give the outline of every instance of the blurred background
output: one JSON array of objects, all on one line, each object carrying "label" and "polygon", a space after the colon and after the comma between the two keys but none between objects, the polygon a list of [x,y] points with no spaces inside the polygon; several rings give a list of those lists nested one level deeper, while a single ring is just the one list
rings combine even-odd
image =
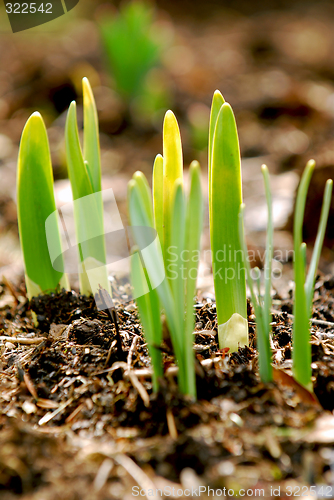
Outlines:
[{"label": "blurred background", "polygon": [[[126,185],[131,176],[138,168],[150,177],[155,154],[162,153],[162,120],[167,109],[173,109],[180,124],[186,169],[193,159],[200,160],[203,172],[203,189],[207,191],[207,140],[210,105],[214,90],[219,89],[234,109],[238,126],[243,168],[244,196],[247,208],[246,225],[249,246],[260,258],[265,239],[266,212],[260,165],[266,162],[271,173],[276,231],[275,244],[277,259],[283,262],[291,260],[291,235],[294,200],[301,172],[307,160],[313,158],[318,162],[311,184],[305,219],[304,238],[312,246],[317,228],[325,180],[334,175],[334,3],[319,0],[296,2],[284,0],[249,1],[189,0],[123,1],[81,0],[70,13],[39,27],[13,34],[2,2],[0,8],[0,272],[13,281],[20,279],[22,269],[17,230],[15,194],[16,162],[20,137],[24,124],[33,111],[40,111],[47,125],[52,155],[57,199],[59,203],[67,202],[68,188],[64,146],[64,128],[67,108],[74,98],[79,104],[79,121],[82,101],[81,78],[87,75],[93,88],[100,120],[103,186],[114,190],[122,216],[126,223]],[[334,206],[333,202],[321,265],[323,272],[334,272]],[[200,286],[211,289],[210,264],[203,260]],[[202,248],[209,248],[207,216]],[[288,264],[287,280],[291,277]]]}]

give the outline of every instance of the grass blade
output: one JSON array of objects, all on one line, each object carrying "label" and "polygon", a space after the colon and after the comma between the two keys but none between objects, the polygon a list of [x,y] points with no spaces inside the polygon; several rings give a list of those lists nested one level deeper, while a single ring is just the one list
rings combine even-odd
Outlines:
[{"label": "grass blade", "polygon": [[94,193],[95,192],[101,191],[101,173],[100,150],[98,119],[95,101],[90,84],[87,78],[83,78],[82,85],[83,83],[83,99],[84,121],[84,132],[83,136],[84,142],[84,158],[87,163],[86,166],[91,182]]},{"label": "grass blade", "polygon": [[70,106],[68,112],[65,129],[65,136],[67,159],[68,171],[72,189],[73,197],[74,200],[93,194],[94,191],[90,177],[88,173],[87,167],[84,162],[79,140],[79,136],[77,124],[76,107],[76,103],[73,101]]},{"label": "grass blade", "polygon": [[154,224],[155,229],[156,228],[161,245],[163,246],[163,188],[163,158],[161,155],[157,155],[154,162],[153,171],[152,189],[153,193]]},{"label": "grass blade", "polygon": [[79,139],[76,114],[76,105],[73,101],[69,108],[66,122],[65,133],[66,150],[68,170],[72,191],[74,203],[74,214],[79,256],[79,260],[81,264],[81,269],[79,269],[80,289],[81,293],[89,295],[89,294],[98,292],[99,285],[111,292],[105,265],[106,259],[103,220],[103,207],[100,192],[94,192],[90,176],[82,155]]},{"label": "grass blade", "polygon": [[[266,383],[272,381],[271,351],[269,337],[270,332],[267,328],[267,320],[268,312],[263,308],[266,306],[261,307],[261,303],[260,296],[255,293],[250,263],[247,257],[248,253],[244,232],[243,225],[244,211],[245,205],[241,203],[239,214],[239,222],[238,226],[239,228],[240,242],[243,248],[244,262],[247,276],[247,280],[251,295],[252,303],[255,311],[257,330],[257,346],[259,353],[259,372],[262,381]],[[268,227],[270,223],[268,218]]]},{"label": "grass blade", "polygon": [[312,174],[315,167],[315,160],[310,160],[307,164],[303,173],[298,190],[296,201],[295,211],[294,218],[294,227],[293,231],[294,243],[294,251],[300,252],[299,251],[303,240],[302,233],[305,207],[306,203],[307,194]]},{"label": "grass blade", "polygon": [[144,204],[144,209],[149,219],[149,226],[153,228],[154,226],[154,218],[152,206],[152,198],[149,186],[147,180],[145,176],[142,172],[138,171],[133,175],[133,179],[136,181],[137,185],[141,192],[141,197]]},{"label": "grass blade", "polygon": [[295,286],[294,301],[293,350],[292,355],[294,376],[297,381],[308,389],[312,391],[312,384],[311,377],[312,373],[311,364],[310,323],[310,319],[312,312],[312,302],[315,278],[325,234],[332,193],[333,180],[328,180],[326,185],[318,230],[315,244],[308,273],[306,278],[306,244],[302,242],[302,233],[305,207],[308,189],[315,164],[314,160],[310,160],[307,164],[301,179],[297,195],[294,222],[294,274]]},{"label": "grass blade", "polygon": [[293,348],[292,352],[293,366],[293,373],[296,380],[301,384],[309,389],[312,389],[311,378],[312,371],[311,368],[311,351],[309,323],[310,316],[307,305],[305,286],[306,262],[306,244],[302,243],[299,249],[295,249],[294,276],[295,286],[293,315],[294,313],[293,334]]},{"label": "grass blade", "polygon": [[[225,102],[223,97],[219,90],[216,90],[213,96],[210,115],[209,133],[208,154],[208,168],[209,190],[209,200],[213,199],[212,198],[211,189],[212,184],[211,182],[212,160],[214,137],[217,119],[222,106]],[[210,226],[211,224],[211,203],[209,208]]]},{"label": "grass blade", "polygon": [[195,320],[194,311],[194,297],[196,292],[196,288],[200,243],[203,221],[203,200],[201,186],[201,177],[199,162],[195,161],[190,164],[190,187],[186,217],[186,241],[185,246],[188,251],[187,261],[185,265],[186,269],[186,292],[185,315],[185,341],[186,357],[185,361],[186,365],[187,389],[187,393],[196,398],[196,385],[194,363],[193,340],[193,333]]},{"label": "grass blade", "polygon": [[183,162],[181,138],[177,121],[175,116],[172,111],[167,111],[164,119],[163,130],[163,206],[164,228],[164,246],[163,253],[167,269],[168,267],[168,261],[167,257],[169,253],[168,251],[170,244],[170,229],[171,225],[170,223],[172,216],[173,191],[176,180],[180,179],[183,183]]},{"label": "grass blade", "polygon": [[145,273],[143,269],[141,260],[138,252],[134,252],[131,256],[131,281],[134,288],[135,296],[141,321],[148,346],[149,353],[152,361],[153,375],[153,390],[157,391],[159,386],[158,379],[163,376],[161,352],[157,347],[161,345],[162,341],[162,328],[160,315],[159,302],[156,290],[149,290]]},{"label": "grass blade", "polygon": [[322,207],[319,225],[316,239],[310,264],[307,277],[305,286],[306,290],[307,306],[309,311],[311,311],[313,293],[316,274],[319,262],[324,239],[325,235],[328,217],[331,204],[332,192],[333,186],[333,182],[330,178],[329,180],[327,180],[324,194]]},{"label": "grass blade", "polygon": [[274,232],[272,208],[272,201],[269,174],[268,169],[266,165],[262,165],[261,170],[263,175],[264,181],[267,205],[268,215],[266,249],[265,262],[264,267],[265,287],[264,302],[263,306],[264,314],[264,328],[268,335],[269,336],[271,328],[270,326],[271,320],[271,302],[272,304],[271,295],[272,269],[273,251],[273,236]]},{"label": "grass blade", "polygon": [[[41,115],[36,112],[31,115],[26,124],[22,133],[18,161],[17,184],[17,200],[18,222],[21,246],[23,253],[25,268],[27,291],[29,298],[36,295],[53,291],[60,285],[68,289],[69,288],[66,275],[53,268],[48,249],[45,224],[47,218],[56,211],[53,188],[53,177],[47,132]],[[56,255],[62,255],[61,242],[57,219],[53,218],[51,230],[54,248]]]},{"label": "grass blade", "polygon": [[294,276],[295,286],[293,312],[294,316],[293,333],[293,349],[292,353],[294,378],[300,383],[311,390],[311,351],[309,326],[310,312],[307,307],[307,301],[305,284],[306,276],[306,244],[302,242],[302,233],[305,207],[308,189],[315,164],[314,160],[310,160],[306,166],[301,179],[297,194],[294,218],[294,228],[293,232],[294,238]]},{"label": "grass blade", "polygon": [[[239,208],[242,201],[241,174],[239,145],[236,125],[232,109],[226,102],[221,108],[217,118],[213,142],[213,146],[211,178],[211,233],[213,269],[219,330],[219,344],[221,348],[229,347],[233,350],[237,350],[238,346],[248,344],[247,308],[246,295],[246,280],[243,265],[242,249],[239,242],[238,225]],[[240,339],[236,338],[233,344],[226,345],[226,339],[229,335],[229,327],[228,323],[233,314],[237,314],[245,320],[243,334]]]}]

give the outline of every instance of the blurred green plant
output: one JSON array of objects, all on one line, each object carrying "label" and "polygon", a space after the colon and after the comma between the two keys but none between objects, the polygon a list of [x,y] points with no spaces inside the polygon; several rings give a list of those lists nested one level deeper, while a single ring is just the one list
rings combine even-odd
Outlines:
[{"label": "blurred green plant", "polygon": [[243,250],[239,239],[238,222],[239,209],[242,202],[241,168],[239,144],[235,119],[231,106],[225,102],[220,92],[216,91],[213,97],[210,117],[208,159],[209,191],[209,211],[212,260],[218,322],[219,348],[229,347],[231,351],[237,351],[239,346],[248,345],[247,301],[246,296],[246,278],[243,266]]},{"label": "blurred green plant", "polygon": [[293,312],[294,316],[293,333],[293,349],[292,353],[293,365],[293,373],[296,380],[302,385],[311,390],[312,389],[311,372],[310,320],[312,312],[312,302],[314,291],[314,285],[326,228],[331,201],[333,182],[331,179],[327,180],[324,194],[321,215],[315,244],[308,272],[306,275],[306,244],[302,240],[302,234],[304,214],[307,194],[311,178],[315,165],[314,160],[310,160],[307,164],[302,176],[298,190],[297,195],[294,218],[294,279],[295,283]]},{"label": "blurred green plant", "polygon": [[100,285],[111,294],[111,290],[106,267],[106,254],[103,215],[103,205],[101,187],[101,173],[99,137],[97,112],[93,94],[88,79],[83,78],[83,87],[84,125],[83,135],[84,149],[83,154],[80,145],[76,113],[76,103],[72,102],[69,108],[66,122],[65,135],[67,163],[74,203],[74,212],[76,235],[79,257],[79,267],[80,293],[88,295],[97,293]]},{"label": "blurred green plant", "polygon": [[127,104],[131,104],[134,112],[141,120],[149,118],[158,110],[165,108],[169,101],[169,92],[164,78],[159,77],[159,72],[153,69],[159,66],[163,44],[154,31],[155,11],[146,1],[134,0],[122,5],[117,13],[109,13],[100,19],[99,26],[108,64],[116,90]]},{"label": "blurred green plant", "polygon": [[[46,128],[40,113],[35,112],[29,118],[23,130],[20,143],[17,173],[17,201],[18,223],[20,241],[23,254],[25,270],[25,277],[28,299],[43,293],[50,293],[62,288],[69,289],[67,275],[54,269],[50,258],[45,227],[45,220],[56,210],[53,187],[53,177],[50,152]],[[57,255],[62,255],[60,234],[58,225],[58,221],[55,217],[51,223],[50,229],[52,233],[54,250]]]}]

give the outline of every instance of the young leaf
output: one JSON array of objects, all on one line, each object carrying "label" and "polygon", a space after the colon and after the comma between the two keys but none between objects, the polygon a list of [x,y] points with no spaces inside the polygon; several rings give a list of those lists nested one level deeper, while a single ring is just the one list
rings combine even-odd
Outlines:
[{"label": "young leaf", "polygon": [[193,340],[193,335],[195,319],[194,314],[194,298],[196,291],[196,286],[201,235],[203,222],[203,199],[201,187],[201,181],[200,166],[197,161],[193,161],[190,166],[190,186],[186,216],[185,243],[185,247],[188,252],[187,262],[185,263],[186,287],[185,320],[185,361],[187,369],[186,373],[187,381],[187,393],[196,398],[196,385],[194,363]]},{"label": "young leaf", "polygon": [[152,361],[153,373],[153,389],[157,392],[159,385],[157,380],[163,376],[161,352],[158,348],[162,342],[162,328],[160,314],[159,301],[156,290],[149,290],[145,274],[140,257],[138,252],[134,252],[131,256],[131,280],[134,290],[139,313],[145,336],[148,346],[149,353]]},{"label": "young leaf", "polygon": [[325,232],[331,202],[332,188],[333,180],[328,180],[326,184],[320,221],[310,266],[306,279],[306,244],[302,242],[302,233],[305,207],[308,189],[315,164],[314,160],[310,160],[307,164],[302,176],[297,195],[294,222],[294,271],[295,281],[294,304],[293,347],[292,357],[293,359],[293,371],[295,379],[301,384],[310,390],[312,389],[311,374],[312,376],[311,363],[311,355],[310,332],[309,324],[311,313],[315,276],[318,265]]},{"label": "young leaf", "polygon": [[[17,184],[17,198],[18,222],[21,245],[24,259],[27,291],[29,298],[36,295],[53,291],[59,287],[69,288],[66,275],[54,269],[52,265],[48,249],[45,226],[45,221],[56,209],[53,188],[53,178],[50,153],[46,129],[41,115],[36,112],[31,115],[26,124],[22,133],[18,161]],[[52,223],[51,231],[56,254],[62,255],[61,242],[57,220],[55,217]]]},{"label": "young leaf", "polygon": [[[226,102],[221,108],[217,117],[212,148],[210,201],[211,215],[210,227],[215,291],[219,329],[219,344],[221,348],[228,347],[234,351],[238,345],[248,344],[247,307],[246,298],[246,282],[243,267],[242,249],[239,242],[238,225],[239,208],[242,201],[241,174],[239,145],[236,125],[232,109]],[[228,322],[234,313],[242,317],[244,328],[239,329],[240,337],[235,339],[233,345],[225,340],[230,336],[231,328]]]},{"label": "young leaf", "polygon": [[[106,259],[103,220],[103,207],[102,203],[101,192],[95,192],[92,183],[95,175],[93,170],[88,171],[88,164],[84,161],[79,140],[76,113],[76,105],[73,101],[69,108],[66,122],[65,135],[66,150],[68,170],[72,191],[74,203],[74,212],[76,233],[81,269],[79,270],[80,288],[81,293],[89,295],[98,291],[100,285],[111,293],[110,285],[105,265]],[[90,136],[86,134],[86,142]],[[96,151],[92,146],[90,151]]]},{"label": "young leaf", "polygon": [[[273,377],[272,373],[270,341],[270,325],[268,325],[268,318],[270,314],[270,302],[266,299],[262,305],[260,294],[258,289],[258,295],[255,293],[253,281],[252,272],[248,258],[248,252],[243,227],[243,216],[245,205],[241,203],[239,214],[239,229],[240,241],[243,247],[244,263],[246,271],[248,284],[251,294],[252,303],[255,311],[257,331],[257,346],[259,353],[259,369],[261,380],[266,383],[272,381]],[[268,204],[268,229],[272,224],[272,220],[270,219],[271,209]],[[267,277],[264,278],[269,280],[269,286],[265,288],[270,290],[271,276]],[[252,269],[257,273],[261,272],[257,268]],[[269,237],[266,242],[268,246]],[[267,200],[270,199],[267,195]],[[239,327],[242,328],[242,323]]]},{"label": "young leaf", "polygon": [[100,150],[98,119],[95,101],[89,81],[87,78],[83,78],[82,82],[83,86],[83,99],[84,121],[84,132],[83,136],[84,140],[84,158],[87,163],[86,165],[94,192],[98,192],[101,191],[101,173]]},{"label": "young leaf", "polygon": [[[209,133],[208,154],[208,168],[209,190],[209,200],[213,199],[212,198],[211,191],[212,181],[211,183],[212,160],[213,146],[215,129],[218,116],[222,106],[225,102],[223,97],[219,90],[216,90],[213,96],[210,115]],[[212,209],[210,204],[209,208],[209,212],[210,220],[211,222],[211,215]]]},{"label": "young leaf", "polygon": [[154,162],[153,171],[152,189],[153,193],[154,224],[155,229],[156,228],[161,245],[163,245],[164,238],[163,235],[163,158],[161,155],[157,155]]},{"label": "young leaf", "polygon": [[326,183],[319,226],[310,265],[305,285],[307,301],[307,306],[309,310],[311,310],[315,279],[318,266],[326,230],[327,223],[331,202],[333,186],[333,182],[332,179],[328,179]]},{"label": "young leaf", "polygon": [[164,239],[164,248],[163,252],[166,265],[168,269],[167,257],[170,244],[170,226],[173,198],[173,192],[175,181],[179,179],[183,182],[183,166],[182,147],[180,133],[177,121],[172,111],[167,111],[164,119],[163,130],[163,195]]}]

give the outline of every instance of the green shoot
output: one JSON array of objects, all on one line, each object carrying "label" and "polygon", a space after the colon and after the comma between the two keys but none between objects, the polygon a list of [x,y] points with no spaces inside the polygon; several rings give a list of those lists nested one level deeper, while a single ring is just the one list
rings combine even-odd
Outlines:
[{"label": "green shoot", "polygon": [[[22,133],[18,161],[17,184],[17,199],[18,221],[20,240],[24,259],[27,293],[29,298],[44,293],[49,293],[60,288],[69,289],[67,278],[65,274],[54,269],[50,257],[47,240],[45,226],[46,219],[56,210],[53,188],[53,177],[47,132],[41,115],[36,112],[31,115],[26,124]],[[49,229],[52,239],[54,250],[56,255],[62,254],[58,220],[54,218]]]},{"label": "green shoot", "polygon": [[154,392],[158,391],[159,385],[159,380],[163,375],[161,353],[157,346],[160,346],[162,341],[162,327],[160,313],[159,298],[155,289],[149,290],[147,283],[147,273],[145,273],[141,263],[140,256],[136,248],[131,257],[131,281],[133,286],[141,322],[144,330],[149,352],[152,362],[153,374],[152,378],[153,382],[153,388]]},{"label": "green shoot", "polygon": [[238,135],[233,111],[229,104],[225,103],[220,93],[216,91],[213,100],[211,112],[209,139],[209,202],[211,245],[217,311],[219,344],[220,348],[228,347],[233,351],[237,351],[239,346],[248,345],[248,335],[246,289],[246,278],[242,264],[243,260],[238,231],[238,220],[239,208],[242,201],[241,167]]},{"label": "green shoot", "polygon": [[154,219],[154,226],[158,234],[159,240],[163,245],[164,237],[164,231],[163,224],[164,226],[163,213],[163,158],[161,155],[157,155],[154,162],[153,170],[152,187],[153,197]]},{"label": "green shoot", "polygon": [[271,280],[273,252],[273,230],[272,207],[271,193],[267,166],[262,165],[262,172],[264,180],[268,211],[266,250],[264,272],[265,289],[264,298],[261,297],[260,290],[260,269],[254,268],[253,272],[257,273],[257,278],[255,278],[257,291],[254,288],[253,280],[243,228],[243,214],[245,205],[241,203],[239,217],[239,230],[240,240],[243,246],[244,262],[246,269],[247,279],[250,291],[256,318],[257,334],[257,345],[259,353],[259,369],[261,380],[266,383],[272,381],[273,377],[272,373],[270,339],[271,328],[270,324],[271,320]]},{"label": "green shoot", "polygon": [[122,7],[117,15],[103,19],[100,24],[101,33],[116,89],[126,100],[130,100],[134,97],[142,93],[146,75],[158,62],[160,49],[158,44],[154,39],[152,35],[152,10],[145,2],[133,1]]},{"label": "green shoot", "polygon": [[83,81],[84,109],[84,157],[81,150],[76,115],[76,105],[73,101],[69,108],[66,123],[65,136],[68,171],[71,185],[74,203],[74,212],[76,232],[79,254],[80,270],[79,268],[80,290],[82,294],[97,293],[100,285],[110,293],[111,293],[106,267],[106,255],[104,235],[103,210],[101,187],[101,178],[100,155],[97,112],[93,95],[88,81],[85,77]]},{"label": "green shoot", "polygon": [[[170,241],[173,258],[173,264],[169,279],[165,279],[165,266],[158,237],[152,244],[143,228],[153,228],[153,205],[147,203],[147,183],[143,183],[143,174],[135,174],[129,184],[128,198],[129,214],[135,241],[140,250],[141,259],[137,253],[133,265],[132,281],[136,297],[142,290],[143,296],[137,301],[140,317],[145,318],[143,323],[144,331],[149,345],[159,347],[161,342],[161,329],[152,330],[153,319],[147,320],[148,315],[153,314],[160,315],[160,307],[157,307],[157,301],[152,303],[152,292],[156,291],[161,305],[164,311],[173,347],[179,368],[178,380],[181,392],[196,398],[196,391],[192,334],[194,325],[194,315],[193,304],[197,275],[197,263],[193,256],[198,255],[202,223],[203,203],[201,191],[199,163],[193,162],[190,167],[190,189],[187,201],[185,198],[181,179],[175,179],[171,204],[169,227]],[[187,266],[183,265],[182,254],[185,250],[187,254]],[[143,266],[143,272],[138,271],[138,265],[142,260]],[[153,367],[156,380],[160,368]],[[144,278],[148,277],[149,284],[146,288]],[[152,360],[152,364],[158,361],[156,355]],[[158,315],[155,319],[158,324]]]},{"label": "green shoot", "polygon": [[295,282],[294,305],[293,346],[293,371],[295,379],[302,385],[312,391],[311,373],[310,319],[312,312],[312,303],[314,288],[314,284],[324,238],[331,201],[333,180],[327,180],[324,195],[320,220],[315,244],[307,276],[306,275],[306,244],[302,242],[302,232],[305,207],[308,189],[315,164],[314,160],[310,160],[307,164],[301,179],[297,195],[294,220],[294,270]]},{"label": "green shoot", "polygon": [[[178,181],[183,182],[183,160],[181,138],[177,121],[175,116],[172,111],[168,111],[165,115],[163,127],[163,252],[167,276],[169,276],[169,271],[168,258],[171,241],[171,230],[172,208],[175,182]],[[158,204],[155,197],[155,205]]]}]

